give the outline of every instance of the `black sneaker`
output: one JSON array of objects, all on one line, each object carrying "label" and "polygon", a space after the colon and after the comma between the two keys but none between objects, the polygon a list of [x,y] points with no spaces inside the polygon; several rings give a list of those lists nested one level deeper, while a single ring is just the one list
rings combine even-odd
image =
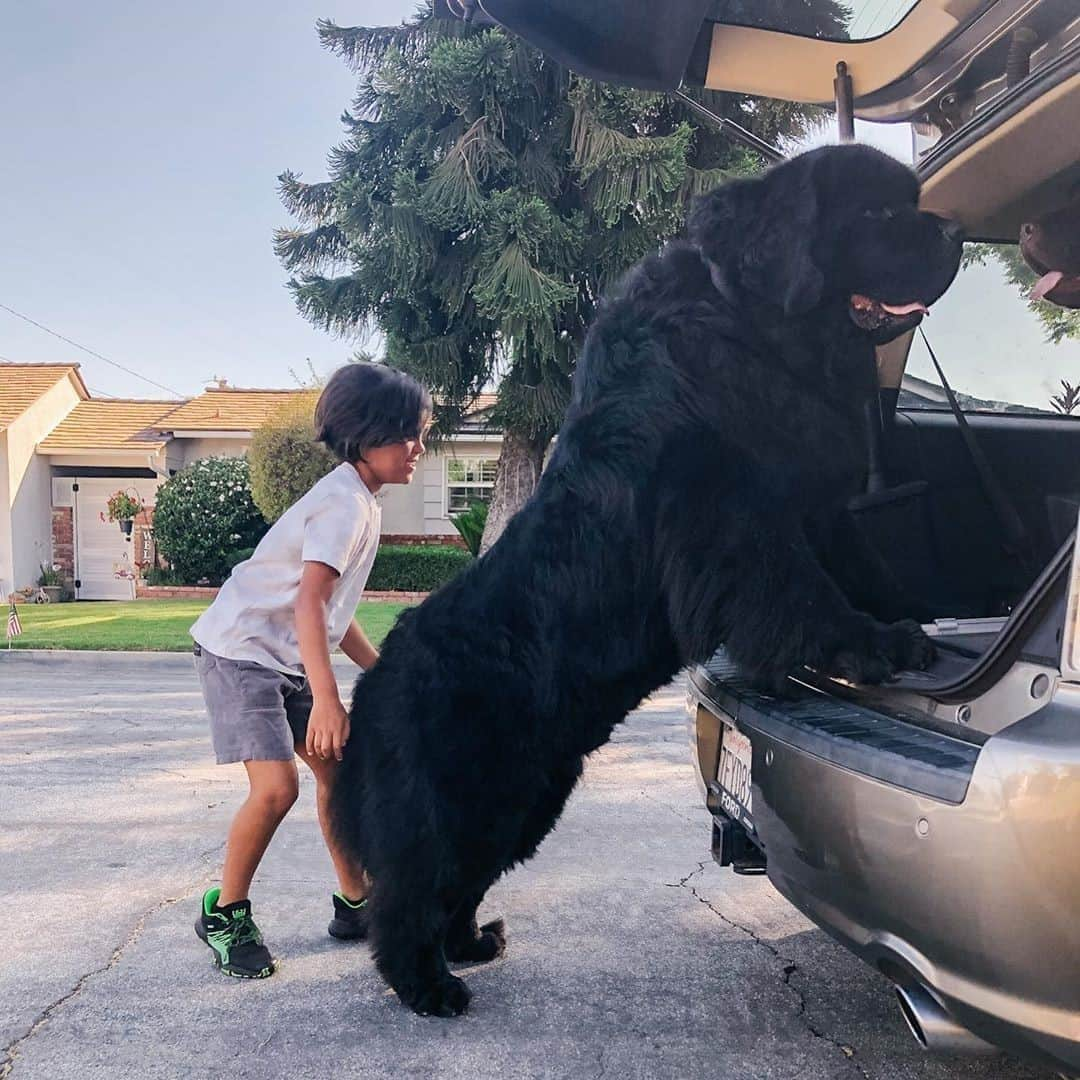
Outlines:
[{"label": "black sneaker", "polygon": [[328,931],[331,936],[339,940],[361,940],[367,937],[368,929],[368,902],[366,898],[355,902],[348,899],[340,892],[335,892],[332,897],[334,912],[334,917],[329,924]]},{"label": "black sneaker", "polygon": [[196,935],[211,948],[214,956],[214,963],[223,973],[237,978],[258,979],[270,976],[275,970],[273,960],[251,915],[250,901],[244,899],[222,907],[216,906],[221,888],[212,888],[203,895],[201,915],[195,925]]}]

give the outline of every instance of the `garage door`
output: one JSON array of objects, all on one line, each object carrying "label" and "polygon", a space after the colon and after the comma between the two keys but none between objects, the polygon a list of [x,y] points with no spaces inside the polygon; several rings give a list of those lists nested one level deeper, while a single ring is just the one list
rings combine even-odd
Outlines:
[{"label": "garage door", "polygon": [[153,505],[157,482],[151,479],[105,478],[80,478],[74,497],[75,553],[75,575],[79,583],[77,599],[110,600],[129,600],[135,597],[134,577],[135,573],[133,544],[121,531],[118,524],[107,520],[107,500],[118,490],[135,490],[146,503]]}]

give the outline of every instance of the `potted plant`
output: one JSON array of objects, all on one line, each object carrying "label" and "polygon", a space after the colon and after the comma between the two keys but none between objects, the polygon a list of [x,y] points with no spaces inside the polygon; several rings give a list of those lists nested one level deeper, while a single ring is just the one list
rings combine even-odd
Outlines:
[{"label": "potted plant", "polygon": [[126,491],[120,490],[110,496],[107,502],[107,508],[108,520],[119,523],[122,532],[130,538],[135,517],[141,512],[143,505],[137,494],[133,496]]},{"label": "potted plant", "polygon": [[45,594],[50,602],[58,602],[62,599],[64,588],[64,579],[61,570],[55,565],[51,566],[43,563],[40,567],[40,572],[38,580],[38,586]]}]

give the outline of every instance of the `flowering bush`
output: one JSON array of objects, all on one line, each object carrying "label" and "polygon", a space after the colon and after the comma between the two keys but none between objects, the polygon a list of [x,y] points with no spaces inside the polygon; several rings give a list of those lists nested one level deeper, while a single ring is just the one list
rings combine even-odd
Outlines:
[{"label": "flowering bush", "polygon": [[109,521],[114,522],[133,520],[139,514],[143,507],[141,500],[137,496],[133,496],[122,490],[112,494],[107,501],[107,512]]},{"label": "flowering bush", "polygon": [[240,551],[248,554],[269,527],[252,500],[247,460],[243,458],[218,457],[200,460],[180,471],[163,484],[158,491],[154,516],[154,535],[160,555],[169,562],[176,578],[186,584],[196,584],[202,581],[218,584],[227,577]]}]

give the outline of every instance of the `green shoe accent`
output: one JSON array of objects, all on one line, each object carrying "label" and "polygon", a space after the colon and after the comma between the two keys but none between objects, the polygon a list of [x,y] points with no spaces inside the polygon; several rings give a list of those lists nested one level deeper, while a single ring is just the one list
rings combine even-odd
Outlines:
[{"label": "green shoe accent", "polygon": [[358,901],[354,901],[346,897],[341,891],[335,891],[333,895],[349,908],[355,910],[360,910],[367,904],[368,900],[366,896]]},{"label": "green shoe accent", "polygon": [[366,897],[354,902],[340,892],[335,892],[332,896],[332,902],[334,915],[328,927],[329,934],[336,939],[344,941],[354,941],[363,940],[367,936],[370,914],[370,908]]},{"label": "green shoe accent", "polygon": [[215,965],[225,974],[235,977],[252,979],[265,978],[274,972],[273,961],[263,942],[262,936],[251,915],[250,902],[246,899],[221,907],[217,905],[221,889],[215,888],[204,893],[201,916],[195,927],[196,934],[213,952]]}]

